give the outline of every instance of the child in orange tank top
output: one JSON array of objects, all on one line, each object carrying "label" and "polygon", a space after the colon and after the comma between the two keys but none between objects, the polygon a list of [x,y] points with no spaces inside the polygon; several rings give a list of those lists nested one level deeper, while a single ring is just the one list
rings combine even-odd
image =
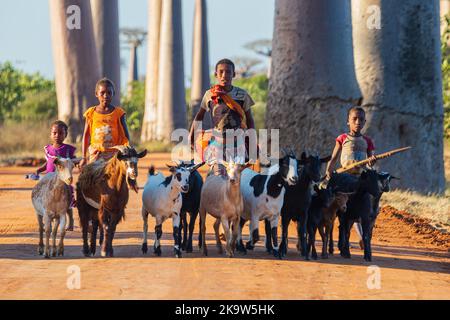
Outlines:
[{"label": "child in orange tank top", "polygon": [[130,137],[126,123],[125,112],[121,107],[111,105],[112,98],[115,94],[115,90],[113,82],[107,78],[103,78],[96,83],[95,94],[99,101],[98,105],[89,108],[83,115],[86,119],[82,143],[82,149],[83,159],[80,165],[101,159],[108,160],[113,157],[118,150],[111,148],[118,145],[129,145],[130,141]]}]

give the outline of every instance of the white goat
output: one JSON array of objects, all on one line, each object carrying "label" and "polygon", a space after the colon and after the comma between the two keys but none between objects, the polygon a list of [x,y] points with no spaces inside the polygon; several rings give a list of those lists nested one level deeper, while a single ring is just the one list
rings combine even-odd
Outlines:
[{"label": "white goat", "polygon": [[[49,258],[50,254],[49,241],[50,235],[52,232],[52,256],[60,256],[64,255],[64,241],[66,221],[66,214],[69,208],[71,201],[71,192],[69,186],[73,183],[72,171],[74,167],[81,159],[77,159],[61,158],[57,157],[54,161],[56,167],[56,171],[47,174],[36,184],[32,190],[32,202],[36,212],[39,226],[39,243],[38,252],[41,256],[45,251],[45,258]],[[56,248],[56,238],[58,227],[60,228],[60,240],[58,250]],[[43,240],[43,235],[44,227],[46,236],[45,247]],[[53,230],[52,223],[54,221]]]},{"label": "white goat", "polygon": [[148,224],[148,215],[150,214],[156,219],[155,233],[156,237],[154,245],[154,253],[160,257],[161,251],[160,239],[162,235],[162,223],[167,219],[171,217],[173,220],[174,251],[177,258],[181,257],[181,238],[179,233],[180,223],[180,212],[182,205],[182,198],[181,193],[186,193],[189,189],[189,175],[205,163],[201,163],[190,167],[174,166],[168,166],[172,175],[165,177],[162,173],[155,174],[153,165],[149,171],[148,179],[144,188],[142,198],[143,204],[142,208],[143,228],[143,236],[142,251],[145,255],[148,250],[147,240]]}]

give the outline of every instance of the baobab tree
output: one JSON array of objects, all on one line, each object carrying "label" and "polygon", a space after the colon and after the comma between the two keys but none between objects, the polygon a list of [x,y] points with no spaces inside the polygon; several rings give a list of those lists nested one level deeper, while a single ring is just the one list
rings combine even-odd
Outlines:
[{"label": "baobab tree", "polygon": [[95,40],[99,59],[101,77],[107,77],[114,82],[116,89],[116,93],[113,99],[113,104],[118,105],[120,104],[120,52],[119,29],[119,21],[118,0],[90,0],[91,6]]},{"label": "baobab tree", "polygon": [[159,48],[160,38],[161,12],[162,0],[148,0],[148,14],[149,18],[148,25],[147,61],[145,93],[145,108],[141,136],[141,141],[147,141],[156,140],[157,112],[158,75],[159,71]]},{"label": "baobab tree", "polygon": [[128,85],[128,91],[127,95],[129,99],[132,94],[132,83],[138,80],[138,60],[137,51],[144,41],[146,37],[147,33],[146,31],[136,28],[122,28],[120,31],[125,38],[124,42],[128,43],[130,50],[130,57],[128,77],[127,83]]},{"label": "baobab tree", "polygon": [[181,12],[181,0],[164,0],[162,6],[161,29],[159,63],[159,74],[158,79],[159,83],[158,92],[157,121],[157,140],[170,141],[171,134],[176,128],[186,128],[186,108],[184,78],[183,48]]},{"label": "baobab tree", "polygon": [[58,105],[58,118],[64,121],[69,125],[68,140],[72,142],[79,141],[83,133],[84,123],[82,115],[85,109],[97,103],[94,92],[96,82],[100,77],[100,70],[93,30],[91,9],[89,0],[49,0],[53,54],[55,70],[55,77]]},{"label": "baobab tree", "polygon": [[347,130],[346,115],[348,108],[357,103],[361,97],[354,72],[351,31],[350,2],[346,0],[339,1],[319,0],[278,0],[276,4],[272,56],[272,72],[270,81],[266,119],[267,129],[280,129],[280,146],[293,146],[298,153],[306,149],[318,151],[322,156],[330,154],[334,146],[336,135]]},{"label": "baobab tree", "polygon": [[267,58],[268,58],[268,63],[269,65],[267,71],[267,77],[270,78],[271,71],[272,41],[271,39],[259,39],[261,40],[256,40],[248,43],[243,47]]},{"label": "baobab tree", "polygon": [[[193,36],[192,59],[192,76],[191,95],[192,117],[193,119],[199,110],[201,101],[204,94],[210,87],[209,60],[208,37],[207,25],[206,0],[196,0],[195,5]],[[212,127],[211,115],[208,113],[205,117],[202,125],[204,129],[208,129]]]},{"label": "baobab tree", "polygon": [[362,105],[367,111],[366,133],[374,139],[377,150],[383,151],[402,146],[413,146],[413,151],[396,156],[379,164],[381,168],[402,179],[395,186],[426,192],[442,192],[445,186],[443,158],[443,112],[441,66],[439,13],[439,0],[424,1],[418,0],[393,1],[387,0],[359,0],[352,3],[353,34],[356,74],[363,97]]}]

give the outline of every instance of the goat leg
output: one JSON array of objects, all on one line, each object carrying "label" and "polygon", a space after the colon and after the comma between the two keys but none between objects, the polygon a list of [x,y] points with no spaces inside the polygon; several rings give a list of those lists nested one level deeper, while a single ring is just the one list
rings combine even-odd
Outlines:
[{"label": "goat leg", "polygon": [[246,222],[246,220],[241,217],[240,216],[239,222],[239,226],[237,242],[236,249],[239,252],[245,254],[247,253],[247,251],[243,243],[242,238],[242,229],[244,226]]},{"label": "goat leg", "polygon": [[39,226],[39,238],[38,253],[39,255],[43,255],[44,251],[44,243],[43,239],[44,229],[43,217],[38,213],[37,214],[36,212]]},{"label": "goat leg", "polygon": [[59,256],[63,256],[64,254],[64,239],[66,231],[66,217],[64,213],[60,218],[60,241],[59,240],[57,255]]},{"label": "goat leg", "polygon": [[51,231],[51,221],[47,213],[45,213],[44,216],[45,235],[45,243],[44,254],[45,258],[50,258],[49,239],[50,239]]},{"label": "goat leg", "polygon": [[180,211],[180,219],[179,236],[181,240],[181,231],[183,231],[183,235],[181,245],[181,250],[186,251],[187,243],[187,234],[188,228],[187,217],[187,213],[186,211],[182,211],[181,213]]},{"label": "goat leg", "polygon": [[216,246],[218,250],[219,254],[223,254],[223,251],[220,236],[219,234],[220,230],[220,225],[221,221],[220,219],[216,219],[213,226],[214,227],[216,242]]},{"label": "goat leg", "polygon": [[[278,241],[277,234],[278,228],[277,224],[279,223],[273,223],[271,222],[272,227],[271,230],[271,234],[273,246],[273,256],[280,259],[282,258],[282,256],[278,246]],[[272,225],[276,224],[275,225],[275,226]]]},{"label": "goat leg", "polygon": [[143,254],[147,254],[148,250],[147,238],[148,236],[148,213],[142,208],[143,227],[143,242],[141,248]]},{"label": "goat leg", "polygon": [[161,256],[161,250],[160,239],[162,235],[162,224],[160,224],[155,226],[155,233],[156,237],[154,245],[154,254],[158,255],[156,256]]},{"label": "goat leg", "polygon": [[92,220],[92,229],[90,247],[90,253],[93,257],[95,255],[96,251],[96,242],[97,232],[99,228],[99,224],[98,220]]},{"label": "goat leg", "polygon": [[266,236],[265,243],[266,251],[270,254],[272,254],[273,250],[272,243],[272,234],[270,222],[268,219],[266,219],[264,220],[265,226],[265,232]]},{"label": "goat leg", "polygon": [[59,226],[59,221],[60,221],[59,217],[54,219],[55,221],[52,230],[52,256],[55,257],[56,257],[57,253],[57,248],[56,243],[57,233]]},{"label": "goat leg", "polygon": [[301,255],[305,257],[305,260],[309,260],[309,254],[307,248],[307,217],[305,212],[304,214],[302,214],[297,224],[297,231],[299,238],[300,241]]},{"label": "goat leg", "polygon": [[[193,246],[192,244],[193,240],[193,236],[195,224],[198,213],[198,209],[194,209],[194,211],[190,213],[189,230],[188,240],[187,241],[186,252],[191,253],[193,250]],[[200,234],[199,232],[199,238],[200,236],[201,232]]]},{"label": "goat leg", "polygon": [[179,213],[174,212],[173,219],[173,229],[174,247],[174,251],[175,255],[177,258],[181,258],[182,254],[181,247],[181,240],[180,223],[181,221]]},{"label": "goat leg", "polygon": [[206,237],[206,210],[202,208],[201,207],[199,212],[200,214],[201,229],[200,229],[202,236],[202,240],[201,238],[202,244],[203,255],[207,256]]}]

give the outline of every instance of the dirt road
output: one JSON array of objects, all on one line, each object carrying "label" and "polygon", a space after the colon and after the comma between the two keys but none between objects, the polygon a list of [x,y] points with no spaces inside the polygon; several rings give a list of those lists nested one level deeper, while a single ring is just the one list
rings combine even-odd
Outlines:
[{"label": "dirt road", "polygon": [[[254,251],[245,256],[238,255],[232,259],[218,255],[213,238],[212,218],[207,221],[209,257],[202,257],[196,244],[193,254],[184,254],[182,259],[173,258],[171,220],[163,225],[163,257],[156,257],[151,254],[143,256],[140,250],[142,225],[140,211],[142,189],[138,194],[132,193],[128,204],[126,221],[119,225],[114,243],[115,258],[84,257],[81,252],[81,234],[79,228],[67,233],[65,257],[47,260],[37,255],[37,223],[30,199],[31,189],[36,182],[24,179],[24,174],[30,172],[30,168],[7,167],[0,169],[0,299],[334,299],[450,299],[450,254],[447,245],[432,244],[428,235],[419,233],[411,226],[384,212],[380,215],[374,234],[372,263],[365,263],[353,237],[352,259],[343,259],[337,254],[326,260],[304,261],[295,249],[295,231],[292,225],[288,256],[280,261],[266,254],[261,241]],[[148,166],[151,162],[160,170],[164,169],[164,164],[168,156],[163,154],[155,154],[140,162],[139,186],[144,186]],[[150,220],[149,237],[153,240],[154,221]],[[80,290],[73,279],[80,270]],[[248,234],[247,225],[243,234]]]}]

